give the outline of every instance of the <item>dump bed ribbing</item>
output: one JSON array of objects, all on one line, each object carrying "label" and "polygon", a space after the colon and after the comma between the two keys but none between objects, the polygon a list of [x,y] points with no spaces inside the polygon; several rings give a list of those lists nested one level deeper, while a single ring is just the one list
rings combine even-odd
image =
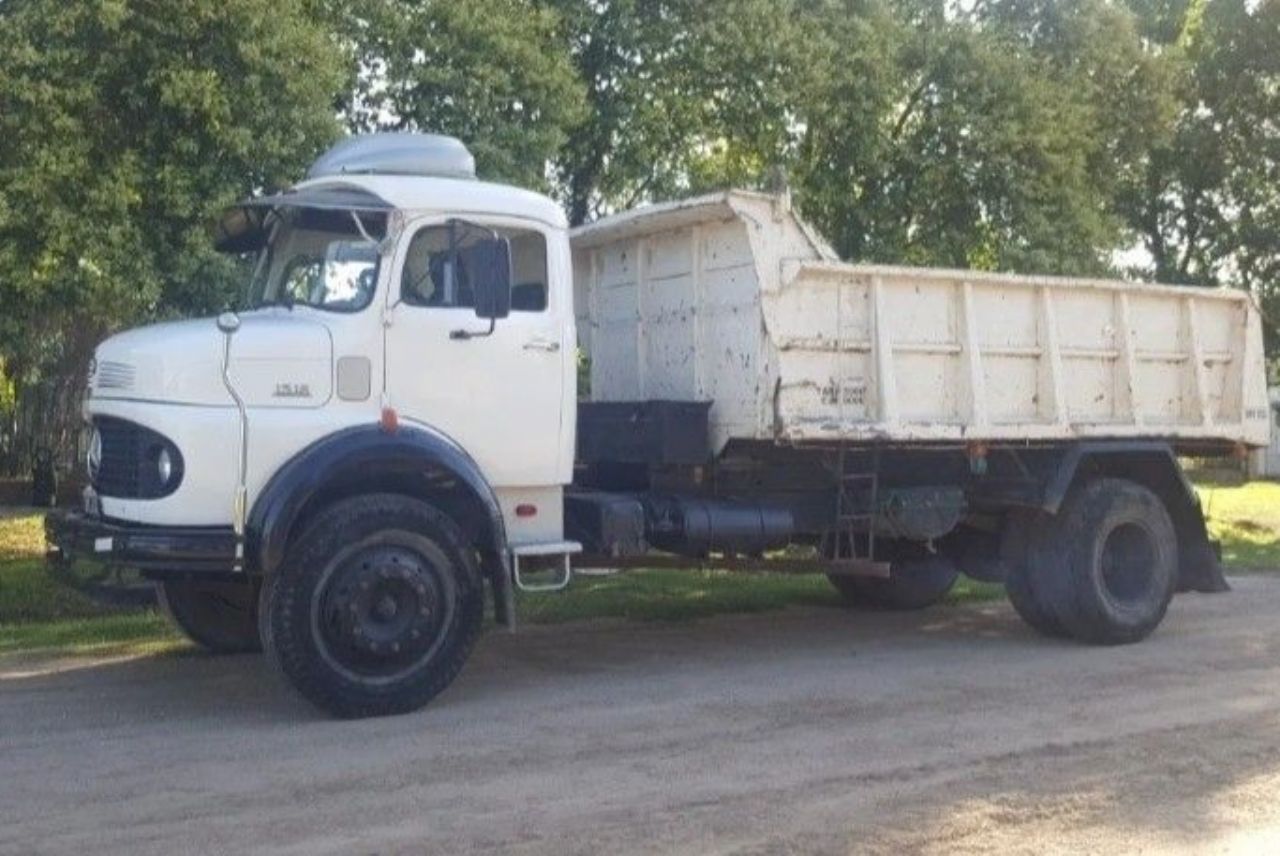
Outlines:
[{"label": "dump bed ribbing", "polygon": [[732,439],[795,441],[1041,441],[1112,437],[1160,437],[1190,449],[1267,444],[1269,425],[1260,317],[1250,294],[1233,290],[1178,287],[1100,280],[842,263],[781,197],[729,192],[622,213],[578,229],[573,234],[576,308],[580,341],[591,360],[590,398],[597,401],[674,400],[711,401],[711,441],[717,451]]}]

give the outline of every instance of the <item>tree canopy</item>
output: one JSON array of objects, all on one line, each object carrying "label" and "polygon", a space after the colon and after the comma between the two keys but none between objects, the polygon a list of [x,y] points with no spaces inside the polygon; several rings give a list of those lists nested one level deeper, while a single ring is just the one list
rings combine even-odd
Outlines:
[{"label": "tree canopy", "polygon": [[0,451],[14,467],[16,420],[29,402],[74,398],[90,346],[109,330],[151,319],[210,311],[233,302],[243,271],[210,250],[204,227],[214,212],[238,196],[289,184],[342,129],[408,128],[455,134],[475,152],[482,175],[550,192],[574,223],[646,201],[730,186],[791,189],[802,212],[850,259],[1061,273],[1120,274],[1194,285],[1232,285],[1255,290],[1272,318],[1280,314],[1280,0],[533,0],[361,0],[2,0],[0,9],[0,265]]},{"label": "tree canopy", "polygon": [[482,175],[546,191],[549,163],[584,115],[582,89],[562,43],[557,15],[526,0],[489,0],[484,3],[460,3],[449,0],[402,1],[374,0],[349,4],[339,17],[341,37],[352,39],[359,59],[355,87],[346,118],[352,130],[420,130],[453,135],[467,142]]},{"label": "tree canopy", "polygon": [[1113,200],[1114,189],[1143,157],[1135,142],[1154,132],[1164,108],[1160,77],[1139,45],[1130,15],[1112,5],[1086,2],[1000,2],[976,5],[962,15],[940,2],[857,4],[863,14],[850,14],[850,3],[826,7],[833,50],[819,79],[798,158],[802,204],[846,256],[909,263],[1052,272],[1099,273],[1109,269],[1111,252],[1130,240]]},{"label": "tree canopy", "polygon": [[22,399],[42,413],[28,413],[29,430],[56,446],[67,440],[33,428],[47,421],[65,424],[65,412],[73,412],[91,347],[109,330],[151,318],[209,311],[225,304],[239,280],[234,262],[213,253],[205,228],[214,212],[249,191],[289,183],[340,130],[332,106],[346,64],[330,33],[311,24],[305,3],[295,0],[166,0],[162,3],[115,0],[7,0],[0,8],[0,42],[7,52],[0,66],[0,306],[0,356]]}]

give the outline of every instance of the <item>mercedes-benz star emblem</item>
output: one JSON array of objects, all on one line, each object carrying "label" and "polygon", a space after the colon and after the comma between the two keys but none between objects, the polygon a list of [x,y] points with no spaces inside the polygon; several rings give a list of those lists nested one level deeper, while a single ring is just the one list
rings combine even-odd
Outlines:
[{"label": "mercedes-benz star emblem", "polygon": [[103,447],[103,443],[101,433],[95,428],[92,433],[89,441],[86,459],[87,468],[91,480],[96,481],[98,476],[102,461]]}]

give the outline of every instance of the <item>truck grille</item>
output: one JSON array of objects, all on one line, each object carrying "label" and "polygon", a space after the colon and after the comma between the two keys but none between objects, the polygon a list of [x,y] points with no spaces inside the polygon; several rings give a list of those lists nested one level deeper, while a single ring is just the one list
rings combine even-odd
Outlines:
[{"label": "truck grille", "polygon": [[[94,417],[93,424],[101,439],[101,452],[96,468],[91,467],[91,477],[93,485],[99,494],[107,497],[149,499],[159,498],[172,493],[181,482],[183,471],[182,457],[174,444],[158,433],[129,421],[112,417]],[[167,482],[161,480],[157,464],[161,451],[168,451],[171,463],[171,474]]]}]

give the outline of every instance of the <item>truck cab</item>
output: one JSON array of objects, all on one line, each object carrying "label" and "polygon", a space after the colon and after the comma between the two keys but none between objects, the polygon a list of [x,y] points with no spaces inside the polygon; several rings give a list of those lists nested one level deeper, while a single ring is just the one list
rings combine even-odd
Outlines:
[{"label": "truck cab", "polygon": [[[462,661],[477,630],[486,580],[502,619],[510,616],[512,550],[553,557],[576,549],[562,539],[563,490],[572,478],[576,394],[575,333],[567,224],[560,208],[542,195],[476,180],[471,156],[459,142],[431,135],[389,134],[351,138],[314,163],[305,181],[283,193],[249,199],[227,212],[217,227],[219,248],[256,257],[244,310],[219,317],[161,323],[111,336],[95,350],[85,408],[89,482],[82,512],[51,519],[51,540],[66,552],[137,566],[157,580],[163,606],[190,637],[215,650],[255,649],[271,616],[270,586],[300,543],[333,538],[317,609],[329,611],[299,639],[273,639],[334,668],[348,680],[310,693],[322,704],[345,713],[388,712],[385,689],[397,675],[440,675]],[[415,518],[410,544],[382,545],[388,520]],[[446,657],[426,656],[446,636],[455,649]],[[346,554],[367,531],[370,543]],[[370,681],[384,690],[369,697]]]}]

